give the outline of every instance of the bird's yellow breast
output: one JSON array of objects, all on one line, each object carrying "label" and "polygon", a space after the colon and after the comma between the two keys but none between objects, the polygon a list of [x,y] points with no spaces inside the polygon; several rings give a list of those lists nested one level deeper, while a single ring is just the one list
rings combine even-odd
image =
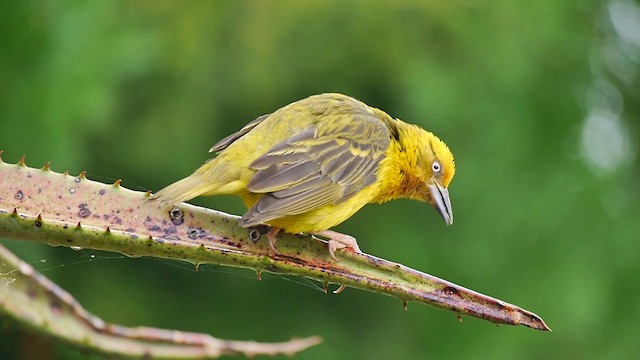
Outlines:
[{"label": "bird's yellow breast", "polygon": [[[329,229],[343,222],[352,216],[365,205],[372,202],[378,190],[376,184],[373,184],[349,199],[338,204],[326,205],[318,209],[301,214],[295,215],[291,215],[268,221],[269,225],[282,228],[289,233],[313,233]],[[262,194],[245,193],[240,194],[240,195],[248,209],[258,200],[264,195]]]}]

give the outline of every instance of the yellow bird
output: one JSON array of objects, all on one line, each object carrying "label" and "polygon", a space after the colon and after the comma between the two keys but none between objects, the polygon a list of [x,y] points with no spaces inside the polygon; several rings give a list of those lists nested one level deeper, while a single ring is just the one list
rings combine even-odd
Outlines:
[{"label": "yellow bird", "polygon": [[267,235],[271,248],[277,253],[275,246],[277,233],[282,229],[289,233],[308,233],[328,238],[330,255],[335,259],[335,249],[347,248],[361,252],[354,237],[328,230],[348,219],[367,203],[381,203],[398,198],[408,198],[427,202],[434,206],[449,226],[454,222],[448,187],[456,171],[453,156],[446,144],[433,134],[419,127],[394,118],[349,96],[335,93],[328,93],[308,97],[290,104],[270,114],[260,116],[235,133],[223,139],[209,150],[218,154],[191,175],[161,190],[153,197],[168,203],[187,201],[198,196],[233,194],[241,196],[248,210],[239,221],[241,226],[247,227],[263,223],[273,226]]}]

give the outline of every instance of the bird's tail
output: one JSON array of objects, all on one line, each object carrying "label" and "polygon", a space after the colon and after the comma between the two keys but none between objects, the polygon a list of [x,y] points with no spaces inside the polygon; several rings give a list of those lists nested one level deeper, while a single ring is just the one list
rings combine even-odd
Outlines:
[{"label": "bird's tail", "polygon": [[196,173],[191,175],[172,184],[159,191],[158,193],[154,194],[153,199],[167,203],[172,204],[189,200],[213,190],[212,188],[216,185],[206,181],[201,175]]}]

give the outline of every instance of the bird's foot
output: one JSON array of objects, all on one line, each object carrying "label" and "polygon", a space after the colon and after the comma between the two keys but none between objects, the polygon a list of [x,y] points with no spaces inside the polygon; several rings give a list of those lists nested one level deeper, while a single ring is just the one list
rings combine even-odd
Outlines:
[{"label": "bird's foot", "polygon": [[272,227],[267,233],[267,237],[269,244],[270,247],[275,254],[280,254],[276,247],[277,237],[277,235],[281,229],[281,228],[276,227]]},{"label": "bird's foot", "polygon": [[328,239],[329,254],[334,260],[339,261],[335,255],[335,251],[340,249],[349,248],[358,253],[362,252],[359,247],[355,238],[349,235],[344,234],[329,230],[319,232],[314,234],[319,235]]}]

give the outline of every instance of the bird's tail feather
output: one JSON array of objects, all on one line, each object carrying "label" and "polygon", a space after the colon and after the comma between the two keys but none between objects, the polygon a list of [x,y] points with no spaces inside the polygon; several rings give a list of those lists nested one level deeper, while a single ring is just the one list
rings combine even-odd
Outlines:
[{"label": "bird's tail feather", "polygon": [[153,199],[172,204],[187,201],[210,191],[214,188],[216,184],[208,183],[198,174],[192,174],[192,175],[176,182],[168,186],[161,190],[153,196]]}]

